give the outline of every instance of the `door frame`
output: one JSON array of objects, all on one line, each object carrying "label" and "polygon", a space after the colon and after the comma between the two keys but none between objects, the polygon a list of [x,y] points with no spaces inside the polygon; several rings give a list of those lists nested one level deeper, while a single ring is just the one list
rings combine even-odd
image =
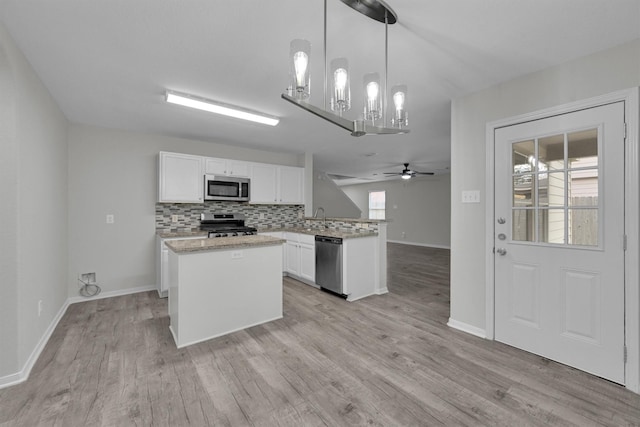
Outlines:
[{"label": "door frame", "polygon": [[618,102],[624,102],[624,111],[626,127],[625,160],[624,158],[625,175],[624,210],[627,245],[624,256],[625,264],[624,278],[625,308],[625,343],[627,354],[625,369],[625,388],[640,394],[640,169],[640,88],[636,87],[537,111],[490,122],[486,124],[485,227],[485,317],[485,334],[487,339],[495,340],[495,279],[494,268],[495,256],[494,252],[495,218],[494,206],[495,202],[495,131],[500,128]]}]

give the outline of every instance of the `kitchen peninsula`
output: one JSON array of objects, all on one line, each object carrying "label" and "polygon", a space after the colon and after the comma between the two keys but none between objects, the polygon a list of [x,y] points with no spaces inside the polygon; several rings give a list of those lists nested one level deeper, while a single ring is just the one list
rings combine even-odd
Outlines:
[{"label": "kitchen peninsula", "polygon": [[282,318],[282,239],[267,236],[254,235],[206,239],[170,241],[166,243],[169,250],[169,304],[170,328],[178,348],[183,347],[253,326]]}]

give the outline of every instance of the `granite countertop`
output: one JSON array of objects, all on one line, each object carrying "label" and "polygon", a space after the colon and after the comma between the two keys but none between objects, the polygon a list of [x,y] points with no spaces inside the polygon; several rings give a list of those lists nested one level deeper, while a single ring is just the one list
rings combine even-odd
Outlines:
[{"label": "granite countertop", "polygon": [[344,231],[332,229],[323,229],[299,227],[290,227],[288,228],[268,228],[258,229],[258,233],[271,232],[290,232],[302,234],[334,237],[346,239],[377,236],[378,232],[368,231],[362,231],[358,232],[354,231]]},{"label": "granite countertop", "polygon": [[155,233],[161,238],[180,238],[199,237],[208,238],[208,231],[203,231],[197,230],[195,231],[189,231],[167,232],[161,232],[159,231]]},{"label": "granite countertop", "polygon": [[324,218],[320,217],[304,217],[303,220],[322,221],[337,221],[341,222],[360,223],[371,223],[375,224],[388,222],[388,220],[377,219],[359,218],[352,218],[332,217],[328,217]]},{"label": "granite countertop", "polygon": [[212,238],[208,238],[188,240],[175,240],[166,242],[167,247],[177,253],[184,253],[206,251],[236,249],[265,246],[281,245],[285,240],[269,236],[253,235],[247,236],[224,237]]}]

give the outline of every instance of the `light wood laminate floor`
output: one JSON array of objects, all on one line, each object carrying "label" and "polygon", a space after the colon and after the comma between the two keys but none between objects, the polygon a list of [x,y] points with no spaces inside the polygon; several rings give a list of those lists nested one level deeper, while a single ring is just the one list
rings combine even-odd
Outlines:
[{"label": "light wood laminate floor", "polygon": [[167,301],[150,292],[70,305],[26,382],[0,391],[0,425],[5,426],[135,426],[230,425],[346,426],[359,425],[396,426],[478,425],[497,426],[640,425],[640,396],[607,381],[496,342],[487,341],[446,327],[449,312],[449,251],[389,243],[389,294],[350,303],[288,278],[284,280],[284,319],[177,350],[168,329]]}]

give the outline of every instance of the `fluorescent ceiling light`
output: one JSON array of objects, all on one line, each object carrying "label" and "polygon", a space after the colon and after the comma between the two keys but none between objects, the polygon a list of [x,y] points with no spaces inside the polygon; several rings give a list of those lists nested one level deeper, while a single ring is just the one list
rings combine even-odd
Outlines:
[{"label": "fluorescent ceiling light", "polygon": [[210,112],[223,115],[268,125],[275,126],[279,123],[279,118],[268,116],[258,112],[253,111],[243,108],[186,94],[170,91],[166,91],[166,102]]}]

